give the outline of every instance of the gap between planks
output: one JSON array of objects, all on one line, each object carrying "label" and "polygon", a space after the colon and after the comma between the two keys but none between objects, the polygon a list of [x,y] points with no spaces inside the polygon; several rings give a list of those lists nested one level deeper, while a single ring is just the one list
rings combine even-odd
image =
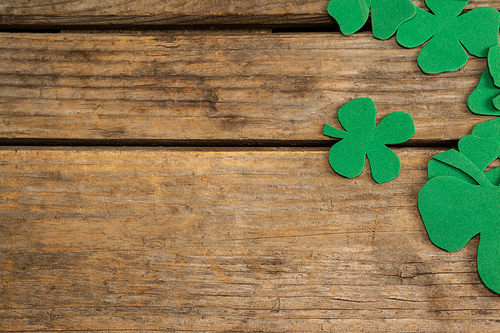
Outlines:
[{"label": "gap between planks", "polygon": [[[330,141],[310,140],[297,140],[293,141],[285,140],[146,140],[135,139],[125,140],[108,140],[66,139],[46,139],[42,138],[26,139],[6,139],[0,138],[0,146],[9,147],[39,147],[43,146],[64,147],[99,147],[103,146],[116,147],[194,147],[209,148],[228,147],[243,148],[247,147],[290,148],[313,148],[330,147],[340,140],[332,138]],[[457,146],[458,140],[414,140],[405,143],[394,145],[388,145],[388,147],[395,148],[412,148],[417,147],[426,148],[440,147],[447,148],[453,148]]]}]

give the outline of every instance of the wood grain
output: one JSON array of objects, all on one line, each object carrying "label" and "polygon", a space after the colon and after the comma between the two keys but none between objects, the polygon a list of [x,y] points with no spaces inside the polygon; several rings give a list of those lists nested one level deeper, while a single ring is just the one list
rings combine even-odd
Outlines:
[{"label": "wood grain", "polygon": [[[159,1],[155,0],[110,0],[106,1],[88,0],[55,1],[51,0],[3,0],[0,4],[0,27],[6,29],[10,28],[43,27],[128,27],[132,26],[141,27],[151,27],[158,26],[169,27],[211,25],[243,25],[274,27],[287,27],[299,25],[331,26],[336,23],[328,15],[326,11],[328,0],[260,0],[246,1],[224,0],[194,0],[190,1],[180,0]],[[467,5],[468,9],[480,6],[489,6],[500,8],[500,0],[476,0]],[[414,0],[415,5],[425,9],[424,0]]]},{"label": "wood grain", "polygon": [[446,253],[430,243],[418,213],[416,203],[417,192],[426,180],[426,163],[438,149],[396,149],[403,163],[401,175],[394,181],[376,186],[366,169],[359,178],[348,180],[336,175],[328,165],[326,149],[180,150],[176,149],[75,149],[17,148],[0,150],[0,331],[139,331],[312,332],[498,332],[500,308],[497,296],[481,284],[476,272],[476,238],[460,252]]},{"label": "wood grain", "polygon": [[461,71],[436,75],[424,75],[416,64],[419,48],[403,49],[394,40],[378,41],[367,33],[346,37],[334,33],[253,35],[154,36],[55,34],[3,34],[0,38],[0,138],[9,139],[165,140],[175,142],[182,140],[271,140],[280,144],[287,141],[331,141],[321,133],[325,122],[338,127],[337,110],[343,104],[357,97],[372,97],[379,109],[378,120],[393,111],[405,111],[412,115],[416,124],[416,134],[412,140],[413,144],[441,143],[445,141],[456,140],[469,133],[474,125],[492,118],[474,115],[466,107],[466,98],[475,87],[486,64],[486,59],[472,58]]}]

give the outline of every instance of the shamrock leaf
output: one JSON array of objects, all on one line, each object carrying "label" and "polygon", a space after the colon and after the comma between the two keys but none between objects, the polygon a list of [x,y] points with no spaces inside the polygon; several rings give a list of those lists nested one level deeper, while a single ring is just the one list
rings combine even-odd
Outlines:
[{"label": "shamrock leaf", "polygon": [[500,144],[496,139],[467,135],[459,141],[459,151],[453,149],[437,155],[429,163],[429,180],[421,189],[418,196],[418,206],[421,216],[430,239],[435,245],[447,251],[457,251],[466,245],[472,237],[480,233],[480,239],[477,262],[479,275],[487,287],[500,294],[500,226],[498,222],[500,215],[500,191],[498,173],[499,168],[485,172],[486,167],[500,155]]},{"label": "shamrock leaf", "polygon": [[468,97],[467,104],[471,112],[482,115],[487,115],[500,116],[500,46],[495,46],[490,49],[488,55],[488,68],[483,73],[476,88],[474,90]]},{"label": "shamrock leaf", "polygon": [[[472,135],[477,136],[483,138],[487,138],[496,140],[500,142],[500,118],[496,118],[496,119],[488,121],[478,124],[474,127],[472,131]],[[487,172],[486,171],[486,175],[492,184],[496,185],[500,185],[500,168],[496,168]]]},{"label": "shamrock leaf", "polygon": [[385,145],[388,144],[396,144],[405,142],[413,136],[415,132],[414,122],[409,114],[402,112],[395,112],[388,115],[376,126],[376,106],[370,98],[359,98],[349,102],[340,108],[338,112],[338,118],[345,131],[338,129],[326,124],[324,128],[324,134],[328,136],[342,139],[330,149],[329,161],[334,171],[347,178],[353,178],[359,175],[364,170],[366,156],[368,158],[371,168],[372,177],[378,184],[395,179],[399,174],[401,165],[398,156]]},{"label": "shamrock leaf", "polygon": [[475,126],[472,131],[472,134],[480,137],[491,138],[495,139],[500,141],[500,118],[497,118],[492,120],[488,121],[475,125]]},{"label": "shamrock leaf", "polygon": [[388,39],[394,34],[401,23],[412,18],[415,14],[416,8],[410,0],[330,0],[327,9],[328,12],[339,24],[341,32],[345,35],[349,35],[358,31],[367,21],[371,8],[373,34],[375,38],[384,39]]},{"label": "shamrock leaf", "polygon": [[496,87],[500,86],[500,48],[499,46],[495,46],[491,48],[490,48],[488,52],[488,66],[490,70],[491,77],[494,79],[494,83]]},{"label": "shamrock leaf", "polygon": [[429,41],[422,49],[418,57],[418,64],[425,73],[433,74],[457,70],[464,66],[468,60],[468,55],[464,49],[473,55],[480,57],[486,57],[490,48],[499,44],[498,32],[500,25],[500,13],[492,7],[484,7],[476,8],[460,16],[469,0],[425,0],[432,13],[427,12],[419,8],[416,9],[416,15],[411,19],[403,23],[398,29],[397,38],[398,43],[405,47],[412,48]]}]

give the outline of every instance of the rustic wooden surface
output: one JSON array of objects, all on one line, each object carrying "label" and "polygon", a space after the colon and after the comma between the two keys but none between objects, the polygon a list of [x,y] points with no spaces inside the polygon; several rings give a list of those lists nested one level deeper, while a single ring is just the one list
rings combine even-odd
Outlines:
[{"label": "rustic wooden surface", "polygon": [[457,253],[447,253],[429,244],[416,207],[416,193],[426,180],[426,162],[439,151],[432,149],[396,149],[403,165],[401,176],[392,182],[376,186],[367,170],[356,180],[348,180],[334,174],[327,163],[328,149],[215,149],[211,151],[187,149],[76,149],[8,148],[0,151],[1,224],[0,249],[0,320],[2,331],[164,330],[168,331],[351,332],[493,332],[499,329],[500,304],[498,297],[481,283],[475,271],[477,239]]},{"label": "rustic wooden surface", "polygon": [[492,118],[471,114],[466,105],[466,98],[475,87],[486,65],[486,59],[474,58],[461,71],[436,75],[423,75],[416,62],[419,50],[401,48],[394,40],[380,41],[365,33],[346,38],[338,33],[288,34],[168,36],[48,34],[0,34],[0,138],[112,139],[134,139],[171,141],[186,140],[255,140],[328,142],[332,140],[321,133],[326,122],[338,127],[337,109],[353,98],[371,96],[379,108],[379,120],[390,112],[405,111],[412,115],[416,124],[416,133],[411,141],[415,143],[433,143],[458,139],[471,132],[473,125]]},{"label": "rustic wooden surface", "polygon": [[[127,27],[156,26],[173,27],[199,25],[242,25],[280,27],[287,27],[299,25],[330,26],[335,22],[328,15],[326,11],[327,0],[261,0],[245,1],[223,0],[193,0],[189,1],[181,0],[156,1],[150,0],[114,0],[110,1],[90,0],[1,0],[0,5],[0,27],[65,27],[112,26]],[[467,9],[479,6],[489,6],[500,8],[500,0],[472,0]],[[424,0],[414,0],[415,5],[425,9]]]},{"label": "rustic wooden surface", "polygon": [[[415,63],[420,48],[404,49],[393,40],[378,41],[365,31],[349,37],[341,36],[326,12],[327,0],[180,1],[134,0],[0,0],[0,139],[0,332],[482,332],[500,332],[500,297],[481,284],[476,267],[478,237],[454,254],[437,249],[429,240],[417,210],[417,193],[427,179],[426,165],[433,155],[456,144],[475,124],[492,118],[472,115],[464,104],[486,66],[485,59],[472,58],[462,71],[424,76]],[[408,111],[417,123],[415,137],[395,150],[403,162],[400,177],[386,184],[374,184],[367,168],[362,175],[350,181],[335,174],[328,165],[328,145],[334,142],[321,134],[325,122],[337,126],[337,109],[350,99],[371,96],[379,107],[378,120],[392,111]],[[500,0],[472,0],[467,8],[485,5],[500,8]],[[304,25],[323,32],[300,31]],[[270,33],[273,27],[282,27],[281,33]],[[413,2],[423,8],[423,0]]]}]

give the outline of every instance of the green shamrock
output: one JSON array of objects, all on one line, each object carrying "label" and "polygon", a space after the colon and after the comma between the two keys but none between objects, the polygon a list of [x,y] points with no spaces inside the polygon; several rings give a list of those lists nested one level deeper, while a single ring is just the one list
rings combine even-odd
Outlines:
[{"label": "green shamrock", "polygon": [[468,98],[467,104],[471,112],[482,115],[487,115],[500,116],[500,46],[495,46],[490,49],[488,53],[488,67],[482,74],[477,86]]},{"label": "green shamrock", "polygon": [[402,143],[410,139],[415,133],[414,121],[408,113],[400,112],[393,112],[381,120],[378,126],[376,126],[376,106],[370,98],[359,98],[349,102],[341,107],[338,112],[338,118],[340,123],[346,131],[340,130],[327,124],[324,128],[324,135],[342,139],[330,149],[329,161],[334,171],[347,178],[353,178],[361,174],[365,165],[365,158],[368,157],[373,178],[378,184],[395,179],[400,172],[401,164],[397,155],[385,145]]},{"label": "green shamrock", "polygon": [[412,48],[429,41],[422,49],[418,57],[418,64],[425,73],[433,74],[457,70],[464,66],[468,60],[468,55],[464,48],[473,55],[486,58],[489,48],[499,44],[500,13],[495,8],[489,7],[476,8],[460,16],[469,0],[426,0],[426,4],[433,13],[429,13],[417,7],[416,16],[400,25],[397,34],[397,42],[405,47]]},{"label": "green shamrock", "polygon": [[495,118],[495,119],[484,122],[476,125],[473,129],[471,134],[475,135],[479,137],[490,138],[500,141],[500,118]]},{"label": "green shamrock", "polygon": [[341,32],[345,35],[349,35],[358,31],[367,21],[371,8],[372,23],[373,33],[374,37],[381,39],[388,39],[394,34],[401,23],[415,16],[416,8],[410,0],[330,0],[327,9],[328,12],[339,24]]},{"label": "green shamrock", "polygon": [[421,189],[418,196],[418,208],[430,239],[435,245],[447,251],[457,251],[464,247],[473,237],[480,233],[480,239],[477,258],[477,263],[479,275],[486,286],[495,292],[500,293],[500,226],[499,222],[500,214],[500,167],[484,172],[488,165],[500,155],[500,143],[495,139],[468,135],[459,140],[458,151],[453,149],[434,156],[428,165],[428,181]]}]

